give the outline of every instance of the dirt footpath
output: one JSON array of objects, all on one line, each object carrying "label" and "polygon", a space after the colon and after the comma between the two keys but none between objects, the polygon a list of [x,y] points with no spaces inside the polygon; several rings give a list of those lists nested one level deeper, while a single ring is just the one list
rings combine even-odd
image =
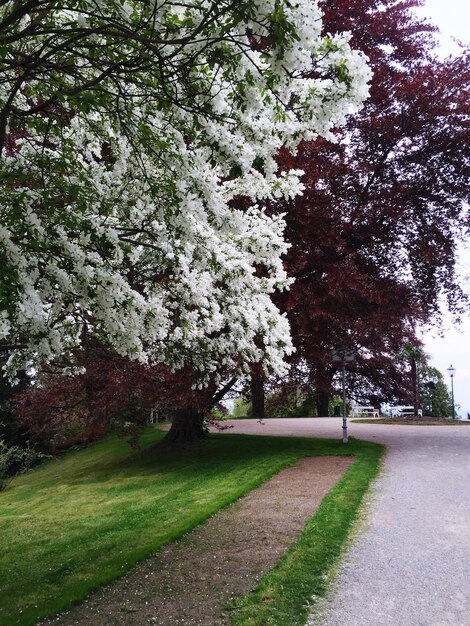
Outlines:
[{"label": "dirt footpath", "polygon": [[43,624],[102,626],[120,625],[127,626],[150,624],[161,626],[230,624],[230,617],[223,610],[231,598],[246,595],[256,583],[277,561],[302,530],[306,522],[314,513],[328,491],[333,487],[353,461],[353,457],[315,457],[303,459],[297,466],[283,470],[269,481],[226,508],[180,540],[169,545],[153,557],[138,565],[132,572],[93,595],[85,602],[53,620],[46,620]]}]

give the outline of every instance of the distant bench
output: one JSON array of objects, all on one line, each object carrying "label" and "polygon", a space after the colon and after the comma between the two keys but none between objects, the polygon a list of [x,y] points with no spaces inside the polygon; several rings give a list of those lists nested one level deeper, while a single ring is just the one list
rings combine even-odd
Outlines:
[{"label": "distant bench", "polygon": [[398,406],[396,407],[391,407],[391,417],[400,417],[415,416],[422,417],[423,415],[422,409],[418,409],[417,415],[413,406]]},{"label": "distant bench", "polygon": [[356,417],[379,417],[379,410],[375,408],[372,406],[356,406],[353,411],[353,416]]}]

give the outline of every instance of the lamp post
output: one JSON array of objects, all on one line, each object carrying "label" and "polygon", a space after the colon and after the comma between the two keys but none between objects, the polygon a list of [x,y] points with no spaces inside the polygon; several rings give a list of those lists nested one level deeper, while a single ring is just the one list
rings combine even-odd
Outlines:
[{"label": "lamp post", "polygon": [[451,392],[452,412],[452,419],[455,419],[455,410],[454,397],[453,378],[455,374],[456,370],[451,364],[447,370],[451,379]]},{"label": "lamp post", "polygon": [[346,402],[346,389],[345,372],[346,364],[354,361],[355,356],[353,351],[343,348],[339,349],[332,349],[332,358],[333,362],[340,363],[342,364],[342,386],[343,412],[342,429],[343,433],[342,440],[343,443],[348,443],[348,429],[347,425]]}]

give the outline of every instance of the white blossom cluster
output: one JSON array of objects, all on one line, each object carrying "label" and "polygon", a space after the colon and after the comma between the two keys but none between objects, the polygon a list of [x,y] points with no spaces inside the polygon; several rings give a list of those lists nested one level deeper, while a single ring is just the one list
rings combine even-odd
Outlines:
[{"label": "white blossom cluster", "polygon": [[[0,193],[0,344],[13,349],[8,368],[13,372],[30,360],[47,362],[79,345],[84,322],[121,354],[138,360],[164,362],[175,369],[188,362],[206,379],[222,369],[243,369],[253,362],[262,362],[267,370],[283,373],[285,355],[292,350],[287,321],[270,301],[272,292],[289,286],[281,258],[286,249],[283,218],[268,215],[260,203],[301,194],[300,171],[279,172],[275,154],[284,145],[294,150],[301,140],[329,134],[367,98],[368,69],[364,57],[349,48],[348,36],[321,37],[321,14],[312,0],[253,0],[215,3],[211,0],[163,1],[82,0],[49,4],[47,11],[26,13],[7,30],[5,63],[0,63],[0,109],[9,113],[0,165],[2,183]],[[8,20],[9,2],[0,9],[1,21]],[[35,59],[32,72],[21,59]],[[18,76],[29,71],[19,87]]]}]

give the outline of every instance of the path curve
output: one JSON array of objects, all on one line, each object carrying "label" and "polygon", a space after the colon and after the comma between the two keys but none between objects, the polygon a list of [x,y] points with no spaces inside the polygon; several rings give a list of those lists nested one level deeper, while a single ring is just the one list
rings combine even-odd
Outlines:
[{"label": "path curve", "polygon": [[[331,597],[309,621],[310,626],[470,626],[470,426],[409,426],[350,423],[349,433],[354,437],[384,443],[388,449],[383,470],[369,498],[370,504],[364,526],[345,557],[332,590]],[[267,419],[262,425],[253,420],[232,421],[233,432],[251,434],[307,436],[341,438],[341,420],[336,418]]]}]

